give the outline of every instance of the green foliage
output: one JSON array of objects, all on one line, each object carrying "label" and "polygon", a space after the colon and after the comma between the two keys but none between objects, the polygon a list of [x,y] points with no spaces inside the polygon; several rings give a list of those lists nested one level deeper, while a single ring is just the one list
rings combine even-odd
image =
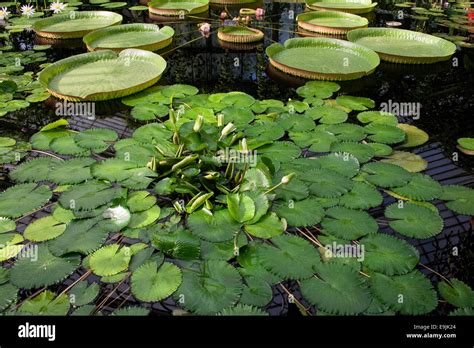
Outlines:
[{"label": "green foliage", "polygon": [[153,302],[161,300],[169,296],[174,293],[181,283],[182,279],[182,274],[180,269],[172,263],[166,262],[160,265],[151,261],[144,264],[134,271],[131,278],[131,291],[137,299],[147,302]]},{"label": "green foliage", "polygon": [[127,269],[131,258],[131,252],[129,247],[124,247],[120,248],[119,244],[112,244],[101,248],[94,252],[90,257],[89,264],[91,268],[94,273],[100,276],[111,276],[119,273]]},{"label": "green foliage", "polygon": [[326,216],[321,223],[322,227],[330,234],[347,240],[353,240],[371,233],[376,233],[378,229],[378,226],[375,220],[367,212],[356,210],[336,206],[328,209],[326,212]]},{"label": "green foliage", "polygon": [[53,316],[66,315],[69,309],[70,304],[68,296],[64,294],[57,296],[51,291],[46,290],[31,299],[27,299],[18,309],[19,312],[24,313],[31,315],[42,315]]},{"label": "green foliage", "polygon": [[[399,125],[395,115],[373,110],[374,102],[368,98],[347,96],[330,99],[340,86],[331,82],[313,81],[295,90],[304,100],[258,100],[242,92],[199,94],[195,87],[186,85],[156,86],[121,101],[131,107],[135,122],[152,121],[137,128],[131,137],[119,140],[115,132],[107,129],[69,130],[68,122],[61,119],[45,126],[31,138],[31,144],[0,136],[0,163],[9,163],[6,174],[17,184],[0,193],[0,257],[9,266],[0,268],[0,311],[10,311],[19,304],[25,290],[47,287],[46,291],[19,306],[18,313],[35,314],[66,314],[69,310],[68,294],[76,316],[95,313],[95,302],[103,285],[124,282],[138,302],[160,302],[172,295],[178,305],[197,315],[267,315],[263,309],[273,298],[272,286],[286,280],[298,280],[305,300],[313,305],[318,315],[351,315],[426,314],[436,307],[436,294],[426,278],[414,270],[419,260],[419,252],[407,242],[378,232],[379,227],[370,209],[383,206],[382,190],[400,200],[384,209],[389,227],[406,236],[420,239],[432,237],[441,231],[443,222],[435,207],[426,201],[442,199],[454,213],[470,215],[474,214],[474,189],[454,185],[442,186],[427,175],[415,173],[426,167],[426,161],[416,154],[398,150],[420,145],[428,140],[427,134],[413,126]],[[453,279],[452,284],[439,283],[439,292],[449,303],[463,307],[452,315],[470,313],[472,289]],[[15,99],[19,90],[27,86],[18,79],[0,85],[11,91],[0,92],[9,110],[27,105]],[[80,267],[95,274],[78,283],[56,299],[57,285]],[[333,242],[347,246],[364,246],[364,259],[327,253],[319,244],[330,246]],[[112,315],[147,315],[148,307],[125,307]],[[39,262],[29,262],[20,251],[36,246],[38,242]],[[44,89],[30,95],[30,101],[45,98]],[[39,209],[40,213],[29,222],[22,217]],[[41,151],[28,156],[31,147]],[[50,207],[40,209],[52,198]]]},{"label": "green foliage", "polygon": [[328,313],[334,314],[351,315],[363,312],[370,305],[371,299],[366,280],[350,267],[332,263],[318,265],[316,276],[301,282],[301,291],[305,299],[318,308]]},{"label": "green foliage", "polygon": [[437,298],[436,293],[429,280],[418,271],[414,271],[405,275],[389,276],[374,272],[371,276],[370,281],[373,294],[383,303],[393,310],[398,311],[402,314],[407,315],[417,315],[428,314],[436,308],[437,304]]},{"label": "green foliage", "polygon": [[183,270],[183,280],[181,285],[176,292],[177,297],[181,296],[184,307],[198,314],[204,315],[215,314],[221,311],[225,308],[232,306],[237,303],[241,295],[243,287],[241,276],[237,270],[225,261],[211,260],[202,263],[195,269]]},{"label": "green foliage", "polygon": [[258,253],[264,267],[274,274],[284,279],[304,279],[310,277],[314,272],[316,266],[321,263],[319,254],[315,248],[305,240],[299,237],[291,235],[281,235],[271,239],[273,246],[263,244]]},{"label": "green foliage", "polygon": [[406,202],[402,204],[395,203],[388,206],[385,211],[385,216],[390,219],[389,224],[394,230],[406,236],[422,239],[431,237],[441,232],[443,225],[443,221],[438,212],[424,206]]},{"label": "green foliage", "polygon": [[364,264],[371,270],[383,273],[387,275],[402,274],[410,272],[419,263],[419,253],[415,248],[406,242],[389,235],[377,233],[369,235],[361,239],[360,242],[365,248]]},{"label": "green foliage", "polygon": [[0,210],[2,217],[8,217],[15,218],[31,212],[39,208],[51,199],[52,193],[48,186],[42,185],[36,186],[38,185],[32,183],[30,184],[24,184],[13,186],[0,193]]},{"label": "green foliage", "polygon": [[447,300],[451,304],[457,307],[465,308],[474,307],[474,292],[468,285],[461,281],[457,279],[451,279],[450,284],[446,283],[445,281],[438,283],[438,287],[439,291],[443,298]]},{"label": "green foliage", "polygon": [[46,246],[38,246],[36,256],[33,248],[30,252],[19,258],[11,270],[10,275],[11,282],[18,287],[28,289],[38,288],[51,285],[61,281],[74,272],[80,263],[80,258],[76,256],[72,256],[56,257],[50,252]]}]

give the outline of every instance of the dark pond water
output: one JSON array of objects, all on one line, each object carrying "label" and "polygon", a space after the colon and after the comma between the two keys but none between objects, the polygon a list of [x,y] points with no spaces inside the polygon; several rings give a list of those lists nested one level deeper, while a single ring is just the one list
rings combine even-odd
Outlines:
[{"label": "dark pond water", "polygon": [[[266,12],[265,19],[254,24],[265,33],[264,43],[250,47],[223,47],[217,39],[215,32],[220,24],[219,15],[223,8],[211,8],[209,17],[184,20],[152,21],[144,11],[139,14],[125,9],[116,11],[124,15],[125,22],[151,22],[172,26],[176,33],[173,46],[164,49],[163,54],[168,63],[168,68],[159,84],[185,83],[196,86],[206,93],[241,90],[261,99],[272,98],[285,100],[295,96],[294,88],[303,84],[304,80],[288,76],[268,67],[265,47],[274,42],[282,43],[289,38],[298,37],[294,18],[304,10],[304,3],[266,2],[258,6],[264,6]],[[419,103],[421,112],[418,119],[407,117],[399,121],[412,123],[427,131],[431,138],[430,144],[418,152],[430,162],[427,173],[443,183],[458,183],[474,185],[474,180],[470,173],[474,167],[474,162],[467,156],[460,156],[458,161],[452,161],[452,154],[456,149],[456,141],[459,137],[474,136],[474,49],[457,50],[453,60],[429,66],[410,66],[382,63],[373,75],[363,79],[342,83],[342,92],[373,98],[378,106],[384,103]],[[435,239],[415,243],[423,255],[422,261],[445,274],[472,282],[474,265],[472,227],[468,218],[455,216],[439,204],[439,209],[446,222],[445,231]],[[50,100],[0,118],[0,134],[26,139],[40,127],[58,118],[54,112],[54,101]],[[387,21],[399,20],[403,28],[428,32],[447,32],[446,28],[437,26],[432,22],[398,18],[398,9],[390,1],[380,1],[378,10],[369,17],[372,26],[384,26]],[[133,129],[136,125],[129,117],[127,108],[116,101],[98,106],[98,118],[103,120],[102,126],[114,127],[113,116],[119,116],[120,126]],[[64,43],[47,51],[49,60],[53,61],[86,51],[80,41]],[[287,303],[283,296],[276,296],[269,311],[275,314],[284,313],[297,314],[299,310]],[[25,31],[14,35],[14,43],[17,49],[29,49],[36,43],[34,33]],[[451,259],[449,252],[451,245],[462,245],[465,251],[463,258]],[[199,22],[209,22],[212,26],[210,37],[204,37],[196,30]],[[166,311],[173,307],[173,303],[155,304],[157,311]],[[130,300],[125,294],[111,307]],[[91,124],[85,121],[76,123],[77,127],[86,127]],[[238,15],[238,8],[228,8],[232,15]],[[8,185],[2,178],[0,171],[0,187]],[[284,294],[279,288],[274,292]],[[375,211],[375,215],[382,213]]]}]

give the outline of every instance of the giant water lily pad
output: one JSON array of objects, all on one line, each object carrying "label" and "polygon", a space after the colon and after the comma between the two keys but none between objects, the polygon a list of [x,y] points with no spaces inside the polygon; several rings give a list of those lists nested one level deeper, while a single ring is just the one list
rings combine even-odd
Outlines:
[{"label": "giant water lily pad", "polygon": [[209,6],[209,0],[154,0],[148,4],[150,14],[165,16],[178,16],[186,14],[195,14],[204,12],[208,10]]},{"label": "giant water lily pad", "polygon": [[218,38],[223,41],[237,43],[247,43],[260,41],[264,38],[264,34],[260,30],[243,26],[226,26],[218,28]]},{"label": "giant water lily pad", "polygon": [[376,1],[374,4],[371,0],[306,0],[305,2],[308,8],[315,10],[319,10],[328,11],[332,10],[357,14],[362,14],[367,13],[373,11],[377,5]]},{"label": "giant water lily pad", "polygon": [[122,16],[114,12],[102,11],[88,11],[76,12],[74,11],[67,14],[53,16],[35,21],[33,25],[33,30],[40,36],[55,39],[65,39],[80,38],[88,33],[101,28],[119,24],[122,22]]},{"label": "giant water lily pad", "polygon": [[138,92],[156,83],[160,78],[166,67],[166,61],[160,56],[151,52],[137,49],[125,49],[118,54],[110,50],[106,50],[76,55],[61,60],[45,68],[39,75],[39,81],[50,93],[59,98],[73,101],[88,100],[104,100],[118,98]]},{"label": "giant water lily pad", "polygon": [[354,29],[368,27],[368,19],[353,14],[333,11],[317,11],[315,12],[309,12],[303,13],[297,16],[298,26],[306,30],[314,32],[330,34],[344,34],[348,31]]},{"label": "giant water lily pad", "polygon": [[89,51],[104,49],[110,49],[116,51],[120,51],[129,48],[136,48],[151,51],[155,51],[163,48],[171,44],[174,33],[174,31],[170,26],[165,26],[160,29],[157,25],[140,23],[135,23],[116,26],[100,29],[86,35],[83,39]]},{"label": "giant water lily pad", "polygon": [[398,63],[419,64],[433,63],[447,60],[453,55],[456,50],[456,45],[448,41],[438,37],[419,32],[401,29],[387,28],[367,28],[365,29],[357,29],[352,31],[347,34],[349,41],[359,44],[372,49],[378,53],[382,60]]},{"label": "giant water lily pad", "polygon": [[380,60],[375,52],[360,45],[351,45],[349,42],[335,39],[319,38],[296,38],[285,41],[284,45],[275,43],[267,47],[266,52],[270,59],[270,63],[277,68],[289,74],[307,78],[327,80],[349,80],[356,79],[371,74],[379,64]]}]

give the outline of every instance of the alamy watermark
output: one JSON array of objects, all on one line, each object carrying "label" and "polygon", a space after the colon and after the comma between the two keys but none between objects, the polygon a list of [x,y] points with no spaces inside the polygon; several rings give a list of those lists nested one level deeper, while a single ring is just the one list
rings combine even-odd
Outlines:
[{"label": "alamy watermark", "polygon": [[395,102],[390,99],[389,98],[388,102],[384,102],[380,104],[381,111],[393,114],[400,117],[410,117],[416,120],[420,118],[421,114],[421,103],[413,102]]},{"label": "alamy watermark", "polygon": [[257,150],[238,150],[229,148],[225,148],[225,149],[217,151],[215,158],[221,163],[244,163],[249,164],[250,167],[255,167],[257,164]]},{"label": "alamy watermark", "polygon": [[64,100],[61,102],[57,102],[55,105],[55,115],[63,117],[74,117],[72,116],[80,117],[84,117],[90,120],[95,120],[96,116],[95,107],[95,103],[91,102],[71,102]]},{"label": "alamy watermark", "polygon": [[364,261],[365,257],[365,246],[362,244],[339,244],[334,241],[333,243],[325,246],[326,251],[325,252],[325,256],[328,258],[354,258],[360,262]]},{"label": "alamy watermark", "polygon": [[0,244],[0,256],[5,257],[5,256],[14,254],[17,258],[29,258],[31,262],[36,262],[38,259],[38,245],[35,244],[31,245],[27,245],[23,247],[22,248],[18,253],[17,251],[19,246],[23,246],[22,245],[8,244],[6,245]]}]

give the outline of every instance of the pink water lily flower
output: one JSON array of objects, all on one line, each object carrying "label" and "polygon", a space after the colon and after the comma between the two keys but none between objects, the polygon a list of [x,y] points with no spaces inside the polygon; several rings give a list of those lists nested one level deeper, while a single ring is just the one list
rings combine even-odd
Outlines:
[{"label": "pink water lily flower", "polygon": [[201,23],[199,26],[199,30],[204,36],[209,35],[211,27],[212,26],[208,23]]}]

